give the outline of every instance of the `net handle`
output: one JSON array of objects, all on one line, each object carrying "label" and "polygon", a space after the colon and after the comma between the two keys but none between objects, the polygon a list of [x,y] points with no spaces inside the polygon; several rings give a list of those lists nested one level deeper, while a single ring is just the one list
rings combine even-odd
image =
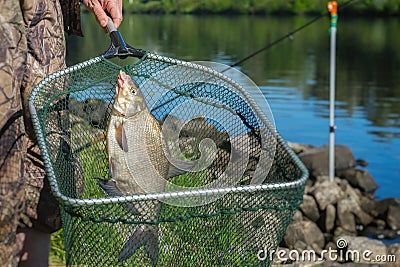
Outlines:
[{"label": "net handle", "polygon": [[106,28],[106,29],[109,34],[111,40],[111,44],[108,50],[102,54],[103,57],[107,59],[115,57],[119,57],[119,58],[123,59],[129,56],[130,56],[138,58],[142,58],[146,53],[146,51],[139,49],[134,48],[127,44],[124,40],[120,32],[118,31],[110,17],[108,17],[108,22]]}]

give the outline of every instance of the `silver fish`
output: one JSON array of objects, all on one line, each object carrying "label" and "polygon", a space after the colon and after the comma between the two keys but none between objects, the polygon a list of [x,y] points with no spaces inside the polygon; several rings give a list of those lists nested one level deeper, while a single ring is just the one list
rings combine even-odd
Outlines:
[{"label": "silver fish", "polygon": [[[150,112],[141,91],[136,83],[132,81],[130,76],[121,71],[119,75],[110,119],[108,124],[106,140],[109,158],[110,174],[112,180],[97,180],[99,186],[110,196],[118,196],[162,192],[164,191],[167,178],[179,175],[194,167],[195,162],[185,162],[166,156],[166,146],[159,123]],[[118,256],[118,261],[124,261],[133,255],[137,250],[143,246],[149,257],[153,266],[157,265],[159,250],[158,225],[138,225],[134,233],[124,245]],[[135,215],[139,215],[148,220],[156,220],[160,214],[161,202],[152,201],[140,204],[126,203],[124,208]]]},{"label": "silver fish", "polygon": [[[180,174],[170,169],[171,165],[165,155],[165,146],[160,125],[150,112],[141,91],[136,83],[132,81],[131,77],[124,72],[120,70],[112,111],[107,130],[107,147],[109,158],[110,174],[113,180],[97,180],[100,186],[109,196],[117,196],[161,192],[165,190],[165,180],[171,171],[175,174]],[[149,257],[153,266],[157,265],[159,250],[158,225],[139,225],[133,234],[124,245],[118,256],[118,261],[124,261],[133,255],[139,248],[143,246]],[[137,203],[125,205],[126,209],[136,215],[141,215],[146,219],[154,220],[159,217],[161,205],[160,201],[145,202],[140,208]]]}]

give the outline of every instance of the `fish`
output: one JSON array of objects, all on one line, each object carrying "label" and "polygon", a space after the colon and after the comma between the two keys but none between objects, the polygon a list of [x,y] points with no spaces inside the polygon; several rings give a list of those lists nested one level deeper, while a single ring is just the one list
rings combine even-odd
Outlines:
[{"label": "fish", "polygon": [[[109,175],[111,179],[107,180],[97,179],[98,184],[108,196],[118,196],[165,192],[166,179],[172,177],[183,174],[194,165],[187,163],[181,169],[177,168],[180,162],[167,157],[167,153],[165,141],[160,124],[150,112],[142,92],[137,84],[124,71],[120,71],[117,80],[116,90],[110,118],[107,127],[106,138],[107,150],[109,158]],[[123,261],[131,257],[139,248],[144,247],[153,267],[158,263],[159,247],[158,226],[153,224],[144,224],[138,226],[132,235],[126,242],[118,255],[118,261]],[[147,201],[141,206],[137,203],[124,203],[124,208],[134,215],[140,215],[145,219],[153,221],[159,217],[161,208],[161,201]]]}]

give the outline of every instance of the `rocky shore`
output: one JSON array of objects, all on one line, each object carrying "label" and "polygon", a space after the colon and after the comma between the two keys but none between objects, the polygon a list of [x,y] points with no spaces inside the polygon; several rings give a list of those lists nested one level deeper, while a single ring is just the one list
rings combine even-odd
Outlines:
[{"label": "rocky shore", "polygon": [[[295,214],[276,253],[273,262],[275,266],[372,266],[400,266],[400,199],[392,198],[380,200],[376,199],[374,192],[379,187],[367,170],[368,163],[364,160],[355,158],[350,148],[342,145],[335,145],[335,178],[333,182],[328,181],[328,146],[315,147],[310,145],[288,143],[309,170],[310,177],[307,181],[303,198],[303,203]],[[87,114],[91,114],[90,118],[85,120],[96,128],[105,129],[108,107],[103,101],[89,99],[84,102],[79,102],[71,99],[71,113],[75,115],[71,121],[74,125],[81,123]],[[218,141],[218,146],[223,148],[223,142],[229,137],[219,134],[215,126],[209,125],[203,118],[192,121],[183,131],[193,130],[206,132],[206,136]],[[185,140],[185,147],[195,147],[197,143],[190,143],[190,138]],[[196,136],[196,133],[180,132],[185,136]],[[170,128],[171,133],[178,131],[178,128]],[[226,153],[222,148],[221,153]]]},{"label": "rocky shore", "polygon": [[328,146],[314,147],[310,145],[304,145],[289,143],[289,145],[298,155],[310,172],[310,178],[306,184],[303,203],[295,214],[287,230],[279,249],[281,255],[275,254],[274,266],[372,266],[400,266],[400,242],[395,242],[400,240],[400,199],[391,198],[380,200],[375,199],[374,193],[378,186],[365,167],[369,164],[364,160],[356,160],[349,146],[335,145],[335,178],[333,182],[328,181]]}]

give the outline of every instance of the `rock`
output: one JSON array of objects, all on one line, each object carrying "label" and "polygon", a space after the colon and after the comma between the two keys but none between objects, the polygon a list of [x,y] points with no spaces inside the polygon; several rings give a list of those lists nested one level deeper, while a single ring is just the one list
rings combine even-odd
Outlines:
[{"label": "rock", "polygon": [[362,231],[362,235],[372,237],[378,239],[384,239],[391,240],[395,239],[400,238],[400,230],[395,230],[387,229],[379,227],[373,226],[371,224],[371,226],[364,227],[366,228]]},{"label": "rock", "polygon": [[302,152],[308,151],[310,149],[314,148],[314,146],[305,144],[301,144],[289,142],[287,142],[288,146],[297,154],[298,154]]},{"label": "rock", "polygon": [[[329,176],[325,175],[321,175],[316,177],[316,182],[317,182],[321,183],[326,181],[330,181],[330,180]],[[336,176],[335,179],[336,181]]]},{"label": "rock", "polygon": [[357,165],[361,166],[362,167],[367,167],[368,166],[368,162],[366,160],[362,159],[357,159],[356,161]]},{"label": "rock", "polygon": [[284,240],[289,249],[297,248],[295,246],[296,242],[301,241],[310,246],[314,248],[316,246],[321,249],[324,247],[325,242],[323,234],[316,224],[311,221],[301,221],[289,224],[284,237]]},{"label": "rock", "polygon": [[369,173],[368,171],[359,169],[351,168],[350,169],[338,171],[337,176],[341,177],[349,181],[350,184],[354,187],[359,188],[363,191],[365,192],[369,192],[373,193],[378,187],[378,186],[373,178]]},{"label": "rock", "polygon": [[393,244],[388,246],[387,251],[388,254],[387,263],[390,266],[394,266],[398,267],[400,264],[400,243],[396,243],[398,244]]},{"label": "rock", "polygon": [[400,206],[390,205],[388,208],[387,214],[386,221],[388,225],[392,230],[396,230],[400,229]]},{"label": "rock", "polygon": [[314,198],[315,197],[313,197],[309,195],[304,195],[303,198],[303,202],[300,206],[300,208],[306,217],[308,217],[311,221],[316,222],[319,218],[320,216],[317,204]]},{"label": "rock", "polygon": [[304,191],[304,195],[307,194],[309,194],[313,189],[313,183],[309,178],[306,182]]},{"label": "rock", "polygon": [[290,261],[287,256],[289,255],[290,251],[288,248],[282,247],[278,247],[275,254],[274,255],[273,260],[273,264],[279,266],[288,262],[289,261]]},{"label": "rock", "polygon": [[[300,153],[299,156],[312,175],[315,177],[322,175],[329,175],[329,147],[330,146],[326,145],[318,147],[312,148]],[[356,162],[354,156],[351,151],[349,147],[341,145],[335,145],[335,171],[342,170],[349,168],[356,167]]]},{"label": "rock", "polygon": [[346,197],[339,201],[337,205],[338,221],[339,225],[340,225],[346,230],[352,232],[356,230],[355,226],[356,222],[364,226],[368,225],[372,222],[374,218],[362,210],[359,203],[359,198],[355,191],[349,186],[346,190]]},{"label": "rock", "polygon": [[112,113],[111,112],[111,106],[107,103],[101,100],[95,99],[88,99],[85,101],[84,110],[85,114],[89,114],[92,125],[97,126],[100,128],[104,129],[108,123],[106,114]]},{"label": "rock", "polygon": [[345,260],[351,260],[358,263],[371,263],[371,261],[375,259],[375,256],[380,255],[387,255],[387,250],[386,246],[383,242],[365,237],[357,236],[358,237],[348,236],[343,236],[337,240],[337,244],[338,248],[343,248],[345,251]]},{"label": "rock", "polygon": [[341,236],[347,235],[352,236],[356,236],[356,233],[354,232],[350,232],[344,229],[339,225],[338,224],[334,230],[334,234],[333,236],[337,238]]},{"label": "rock", "polygon": [[[365,226],[371,223],[374,218],[362,210],[359,205],[356,194],[348,194],[347,197],[341,200],[337,203],[338,223],[346,230],[352,232],[356,230],[356,222],[360,224]],[[346,192],[350,191],[348,189]]]},{"label": "rock", "polygon": [[[198,150],[198,146],[200,142],[204,139],[208,138],[212,140],[217,147],[225,150],[230,151],[231,147],[230,146],[229,137],[228,133],[224,132],[219,132],[217,128],[214,124],[207,121],[205,117],[200,116],[187,121],[179,118],[170,114],[168,116],[159,122],[162,127],[163,132],[166,137],[176,136],[178,134],[177,138],[172,139],[187,140],[194,140],[193,150]],[[184,150],[180,141],[182,152]]]},{"label": "rock", "polygon": [[101,129],[105,129],[107,124],[107,120],[108,116],[107,116],[111,111],[111,106],[107,103],[101,100],[97,99],[87,99],[83,102],[77,100],[72,97],[69,102],[69,109],[72,114],[85,119],[83,121],[88,122],[93,126]]},{"label": "rock", "polygon": [[377,229],[385,229],[386,225],[386,222],[384,220],[380,219],[374,219],[373,224],[374,225],[375,225]]},{"label": "rock", "polygon": [[[214,137],[218,136],[220,134],[214,124],[207,122],[206,118],[202,116],[200,116],[192,119],[188,121],[180,121],[179,124],[180,132],[180,136],[195,137],[199,136],[200,132],[203,137],[205,133],[206,136]],[[211,138],[212,140],[216,140],[215,138]]]},{"label": "rock", "polygon": [[230,161],[230,153],[222,149],[218,149],[217,151],[216,158],[212,163],[206,171],[210,174],[208,176],[212,177],[212,179],[220,179],[222,174],[226,169]]},{"label": "rock", "polygon": [[297,210],[294,214],[291,221],[294,222],[302,221],[303,220],[303,216],[301,212],[302,211]]},{"label": "rock", "polygon": [[349,186],[349,182],[347,180],[336,177],[335,178],[335,182],[339,185],[342,190],[342,191],[346,191],[347,187]]},{"label": "rock", "polygon": [[330,232],[332,231],[335,225],[336,213],[336,208],[331,204],[329,204],[326,208],[325,226],[325,231],[329,233]]},{"label": "rock", "polygon": [[380,215],[384,215],[387,211],[389,206],[400,206],[400,198],[388,198],[386,199],[385,199],[378,201],[375,202],[375,212]]},{"label": "rock", "polygon": [[[316,147],[289,143],[290,147],[297,153],[309,170],[313,179],[309,179],[306,184],[302,204],[293,217],[291,223],[288,227],[282,243],[290,249],[300,252],[311,249],[321,256],[322,249],[339,249],[333,241],[344,236],[348,244],[343,252],[350,251],[349,255],[354,262],[350,262],[343,258],[336,262],[324,257],[326,261],[319,266],[370,266],[370,260],[375,258],[361,258],[365,255],[372,257],[379,255],[396,255],[400,261],[400,244],[394,245],[385,245],[382,241],[370,239],[365,236],[395,240],[400,237],[400,199],[393,198],[376,201],[374,193],[378,186],[369,173],[365,170],[356,168],[356,164],[366,166],[367,162],[363,160],[355,160],[349,148],[342,146],[335,146],[336,156],[335,173],[336,177],[333,182],[329,182],[328,171],[328,146]],[[315,262],[291,262],[292,266],[314,266]],[[398,262],[389,266],[400,266],[400,262]],[[369,249],[373,254],[368,254]]]},{"label": "rock", "polygon": [[336,243],[335,243],[331,241],[330,241],[326,244],[325,249],[327,250],[332,249],[330,250],[337,249]]},{"label": "rock", "polygon": [[293,247],[297,250],[299,251],[303,251],[308,249],[309,247],[305,242],[301,240],[297,240],[294,245]]},{"label": "rock", "polygon": [[337,211],[338,225],[339,225],[345,230],[349,232],[356,232],[356,223],[354,215],[349,208],[348,201],[346,199],[340,200],[337,205]]},{"label": "rock", "polygon": [[348,211],[352,212],[356,217],[357,218],[356,222],[364,226],[368,225],[372,222],[374,218],[362,210],[360,206],[360,197],[356,190],[351,187],[352,186],[347,186],[345,192],[346,196],[345,200],[346,204],[348,207]]},{"label": "rock", "polygon": [[358,188],[353,188],[353,189],[356,194],[359,200],[360,199],[364,196],[360,189]]},{"label": "rock", "polygon": [[161,121],[159,121],[160,125],[161,127],[162,125],[162,129],[164,136],[172,136],[176,133],[178,133],[180,132],[183,121],[175,116],[171,114],[170,114]]},{"label": "rock", "polygon": [[344,193],[337,183],[335,182],[323,181],[325,182],[320,183],[316,183],[312,192],[312,193],[316,200],[320,209],[322,211],[326,209],[327,205],[332,204],[336,204],[338,200],[342,199],[344,197]]},{"label": "rock", "polygon": [[356,190],[351,186],[350,186],[346,180],[341,180],[343,181],[342,184],[344,184],[344,188],[343,186],[342,189],[344,192],[346,197],[349,198],[353,199],[355,202],[360,203],[360,198],[359,194],[357,194]]},{"label": "rock", "polygon": [[365,196],[361,196],[360,199],[360,207],[363,211],[368,212],[371,216],[376,217],[378,215],[375,211],[375,202],[371,199],[370,198]]}]

